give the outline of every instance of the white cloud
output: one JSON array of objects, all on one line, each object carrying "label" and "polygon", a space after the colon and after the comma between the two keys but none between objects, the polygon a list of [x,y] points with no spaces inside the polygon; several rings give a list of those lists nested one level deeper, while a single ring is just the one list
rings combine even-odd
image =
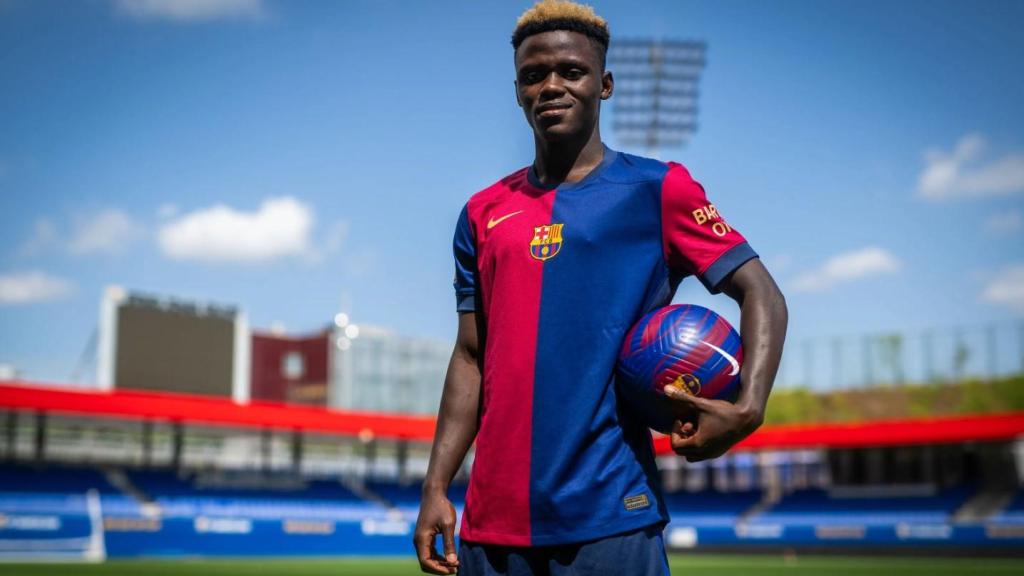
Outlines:
[{"label": "white cloud", "polygon": [[1024,314],[1024,264],[1015,264],[1003,268],[997,276],[988,284],[983,292],[982,297],[987,302],[1008,307],[1018,313]]},{"label": "white cloud", "polygon": [[55,300],[67,296],[74,290],[74,286],[71,282],[39,271],[30,271],[0,274],[0,305],[14,305]]},{"label": "white cloud", "polygon": [[35,257],[51,250],[61,250],[77,256],[105,253],[122,253],[132,242],[145,235],[145,228],[122,210],[108,209],[96,213],[75,215],[69,239],[50,218],[40,218],[35,223],[30,236],[16,252],[20,257]]},{"label": "white cloud", "polygon": [[18,254],[24,257],[34,257],[39,255],[56,246],[60,243],[56,227],[51,220],[44,218],[36,220],[31,236],[21,247],[18,251]]},{"label": "white cloud", "polygon": [[925,152],[925,167],[918,178],[918,195],[931,200],[1001,196],[1024,192],[1024,151],[1014,151],[994,159],[984,157],[988,142],[979,134],[969,134],[960,139],[951,153],[936,148]]},{"label": "white cloud", "polygon": [[822,291],[836,285],[875,276],[894,273],[902,269],[902,263],[888,251],[878,247],[867,247],[862,249],[839,254],[829,258],[820,268],[803,273],[794,280],[793,287],[799,291]]},{"label": "white cloud", "polygon": [[291,196],[265,200],[255,212],[245,212],[223,205],[218,205],[186,214],[164,225],[159,232],[158,241],[163,253],[172,259],[211,262],[233,262],[256,263],[291,257],[310,257],[313,253],[309,244],[314,220],[311,208]]},{"label": "white cloud", "polygon": [[177,215],[179,210],[176,204],[170,203],[164,203],[159,206],[157,213],[158,217],[162,219],[167,219],[173,217]]},{"label": "white cloud", "polygon": [[258,18],[264,14],[263,0],[115,0],[115,6],[120,12],[139,19],[161,19],[182,22],[189,22],[236,18]]},{"label": "white cloud", "polygon": [[68,243],[68,251],[76,255],[85,255],[103,253],[116,253],[123,252],[131,242],[143,235],[143,227],[137,223],[125,212],[115,209],[108,209],[95,214],[76,218],[74,233]]},{"label": "white cloud", "polygon": [[995,214],[986,220],[984,227],[985,231],[994,234],[1000,234],[1007,235],[1015,233],[1024,228],[1024,218],[1019,211],[1009,211]]},{"label": "white cloud", "polygon": [[787,254],[776,254],[774,255],[761,257],[762,261],[772,274],[777,277],[790,269],[793,263],[793,259],[791,255]]},{"label": "white cloud", "polygon": [[344,220],[337,220],[322,236],[319,242],[319,248],[310,260],[318,262],[339,252],[344,245],[347,238],[349,229],[348,222]]}]

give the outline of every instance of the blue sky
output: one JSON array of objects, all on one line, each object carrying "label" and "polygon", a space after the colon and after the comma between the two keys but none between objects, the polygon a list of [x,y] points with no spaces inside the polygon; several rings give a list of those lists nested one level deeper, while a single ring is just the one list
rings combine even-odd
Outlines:
[{"label": "blue sky", "polygon": [[[27,378],[67,382],[95,327],[102,287],[115,283],[135,290],[241,305],[257,328],[279,323],[296,332],[319,328],[344,306],[356,320],[410,334],[450,339],[455,329],[450,240],[458,212],[469,195],[532,160],[532,138],[513,97],[510,28],[528,2],[278,2],[271,0],[97,0],[78,2],[1,0],[0,13],[0,363],[14,364]],[[789,298],[792,339],[958,325],[1019,322],[1024,310],[1024,86],[1024,4],[1017,2],[594,2],[618,37],[703,38],[710,48],[701,84],[699,130],[687,147],[660,152],[687,165],[728,219],[761,254]],[[736,320],[735,305],[686,282],[676,299],[710,305]],[[617,148],[608,108],[604,140]]]}]

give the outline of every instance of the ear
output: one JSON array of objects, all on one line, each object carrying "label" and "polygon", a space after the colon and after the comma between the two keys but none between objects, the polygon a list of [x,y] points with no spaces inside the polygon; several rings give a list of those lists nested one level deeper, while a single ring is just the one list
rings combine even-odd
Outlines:
[{"label": "ear", "polygon": [[522,101],[521,101],[518,89],[518,83],[519,82],[515,81],[513,83],[514,87],[515,95],[516,102],[519,107],[522,108]]},{"label": "ear", "polygon": [[602,76],[602,83],[601,100],[608,100],[612,96],[614,88],[614,79],[611,71],[605,71]]}]

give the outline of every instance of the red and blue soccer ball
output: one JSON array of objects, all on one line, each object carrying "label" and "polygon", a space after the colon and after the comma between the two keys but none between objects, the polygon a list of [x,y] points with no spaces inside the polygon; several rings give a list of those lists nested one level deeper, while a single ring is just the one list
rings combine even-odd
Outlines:
[{"label": "red and blue soccer ball", "polygon": [[617,380],[619,397],[652,429],[668,434],[678,416],[671,408],[671,402],[662,395],[665,386],[674,386],[687,393],[705,398],[734,401],[739,391],[742,346],[739,334],[725,319],[709,309],[695,305],[683,304],[664,307],[646,314],[627,333],[619,355]]}]

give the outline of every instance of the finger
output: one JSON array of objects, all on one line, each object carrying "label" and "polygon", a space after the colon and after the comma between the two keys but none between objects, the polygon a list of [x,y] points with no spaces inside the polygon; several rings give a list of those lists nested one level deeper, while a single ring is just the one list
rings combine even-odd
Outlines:
[{"label": "finger", "polygon": [[458,560],[454,538],[454,525],[445,525],[443,528],[443,542],[445,555],[445,559],[450,566],[458,566]]},{"label": "finger", "polygon": [[694,432],[687,434],[681,434],[682,430],[685,425],[680,422],[680,427],[672,431],[670,442],[672,448],[675,453],[688,457],[693,456],[704,456],[704,442],[698,428]]},{"label": "finger", "polygon": [[682,437],[687,437],[691,436],[695,433],[696,427],[694,423],[688,421],[684,422],[680,420],[676,420],[673,425],[672,432]]},{"label": "finger", "polygon": [[705,445],[696,448],[691,451],[686,452],[685,457],[688,462],[696,462],[715,459],[723,455],[727,450],[719,448],[713,448]]},{"label": "finger", "polygon": [[687,455],[695,453],[698,449],[691,437],[686,438],[675,436],[673,436],[671,440],[671,447],[676,454],[683,455]]},{"label": "finger", "polygon": [[420,566],[422,571],[434,574],[449,574],[450,572],[447,566],[442,564],[440,555],[437,552],[434,545],[434,532],[418,532],[415,537],[415,545]]},{"label": "finger", "polygon": [[701,411],[707,408],[708,400],[691,394],[680,389],[674,386],[665,386],[663,390],[666,397],[685,405],[697,411]]}]

